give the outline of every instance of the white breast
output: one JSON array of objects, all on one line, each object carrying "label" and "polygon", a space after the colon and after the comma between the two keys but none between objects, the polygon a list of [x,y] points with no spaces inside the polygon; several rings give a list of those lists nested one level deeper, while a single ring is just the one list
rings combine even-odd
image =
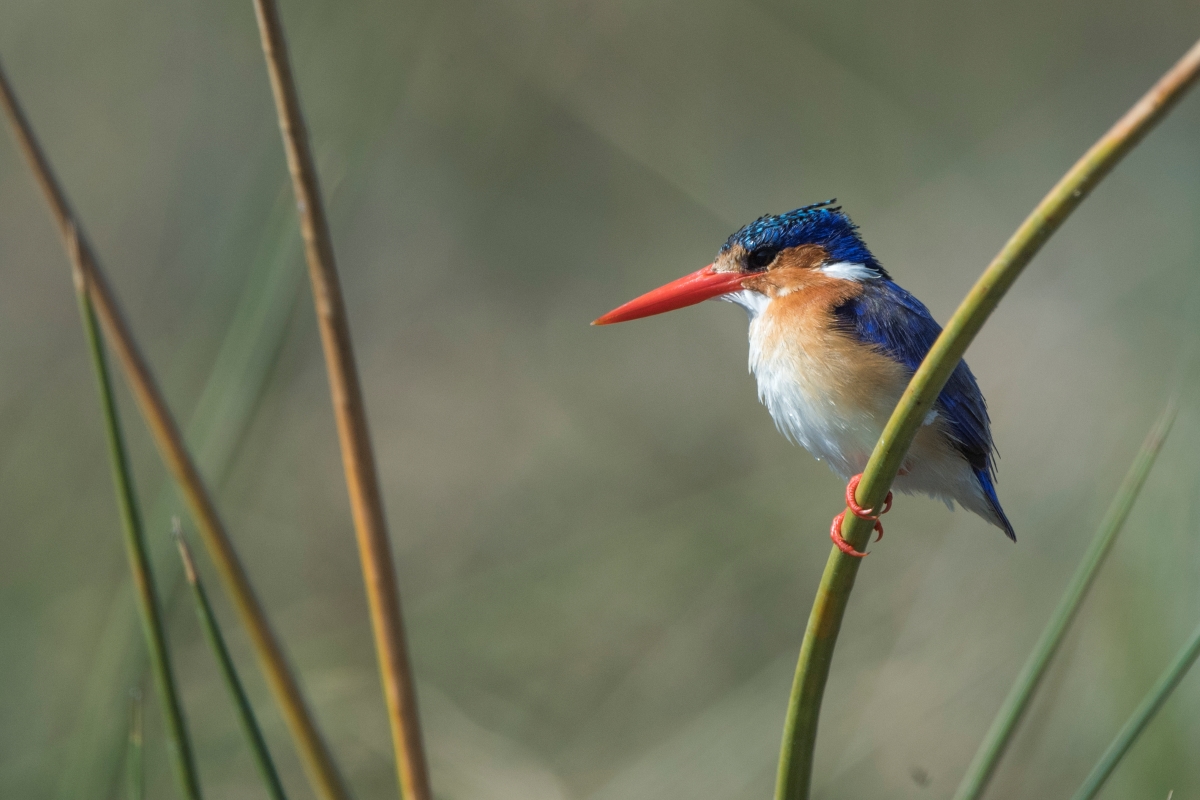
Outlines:
[{"label": "white breast", "polygon": [[722,298],[745,307],[749,316],[749,369],[756,377],[759,396],[782,434],[804,447],[817,459],[826,461],[834,472],[845,479],[863,469],[890,411],[903,389],[903,382],[863,391],[860,363],[831,341],[804,337],[780,330],[778,316],[771,313],[771,299],[757,292],[744,290]]}]

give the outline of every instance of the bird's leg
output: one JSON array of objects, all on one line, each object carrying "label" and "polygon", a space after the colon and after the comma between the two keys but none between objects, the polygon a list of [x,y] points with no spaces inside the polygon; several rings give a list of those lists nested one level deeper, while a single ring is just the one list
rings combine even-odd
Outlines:
[{"label": "bird's leg", "polygon": [[[873,528],[877,534],[876,542],[882,539],[883,533],[883,528],[879,520],[879,515],[873,514],[873,509],[864,509],[857,502],[855,494],[862,477],[861,473],[852,477],[848,483],[845,497],[848,509],[858,517],[874,522]],[[859,558],[865,557],[868,553],[858,551],[842,537],[841,529],[846,511],[843,511],[834,518],[830,532],[831,539],[838,548],[847,555]],[[884,507],[880,515],[890,511],[892,504],[893,496],[890,490],[884,501]]]}]

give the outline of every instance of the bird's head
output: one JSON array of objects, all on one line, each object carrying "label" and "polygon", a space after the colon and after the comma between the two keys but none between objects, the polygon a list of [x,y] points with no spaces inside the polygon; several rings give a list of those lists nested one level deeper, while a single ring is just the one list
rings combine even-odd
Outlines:
[{"label": "bird's head", "polygon": [[831,200],[803,207],[784,214],[763,216],[735,232],[721,248],[712,264],[639,297],[600,317],[592,324],[603,325],[654,315],[695,304],[707,299],[722,297],[752,306],[755,296],[766,300],[823,283],[839,280],[869,280],[889,277],[868,249],[850,218]]}]

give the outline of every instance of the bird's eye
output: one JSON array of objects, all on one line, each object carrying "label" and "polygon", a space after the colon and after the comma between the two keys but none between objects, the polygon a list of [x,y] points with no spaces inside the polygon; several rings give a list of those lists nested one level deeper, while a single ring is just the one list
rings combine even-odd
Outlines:
[{"label": "bird's eye", "polygon": [[746,259],[747,268],[751,271],[761,271],[766,269],[774,260],[778,253],[778,250],[768,247],[760,247],[749,253]]}]

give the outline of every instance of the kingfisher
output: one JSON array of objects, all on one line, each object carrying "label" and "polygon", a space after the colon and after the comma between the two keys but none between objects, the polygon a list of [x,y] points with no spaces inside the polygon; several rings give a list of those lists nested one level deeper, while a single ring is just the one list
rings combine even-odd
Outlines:
[{"label": "kingfisher", "polygon": [[[777,215],[764,215],[731,234],[710,265],[640,296],[593,321],[599,326],[655,315],[715,298],[742,306],[749,316],[749,368],[757,380],[758,394],[782,434],[827,464],[847,485],[847,509],[875,523],[875,531],[882,537],[879,515],[858,505],[854,494],[869,457],[905,387],[942,330],[924,304],[896,283],[867,247],[857,227],[832,199]],[[1013,542],[1017,538],[996,493],[996,457],[986,403],[976,380],[965,361],[960,361],[917,433],[893,485],[905,494],[922,493],[945,502],[952,511],[956,502],[1002,530]],[[835,518],[829,535],[846,555],[865,556],[840,536],[844,512]],[[880,514],[890,510],[893,495],[889,492]]]}]

